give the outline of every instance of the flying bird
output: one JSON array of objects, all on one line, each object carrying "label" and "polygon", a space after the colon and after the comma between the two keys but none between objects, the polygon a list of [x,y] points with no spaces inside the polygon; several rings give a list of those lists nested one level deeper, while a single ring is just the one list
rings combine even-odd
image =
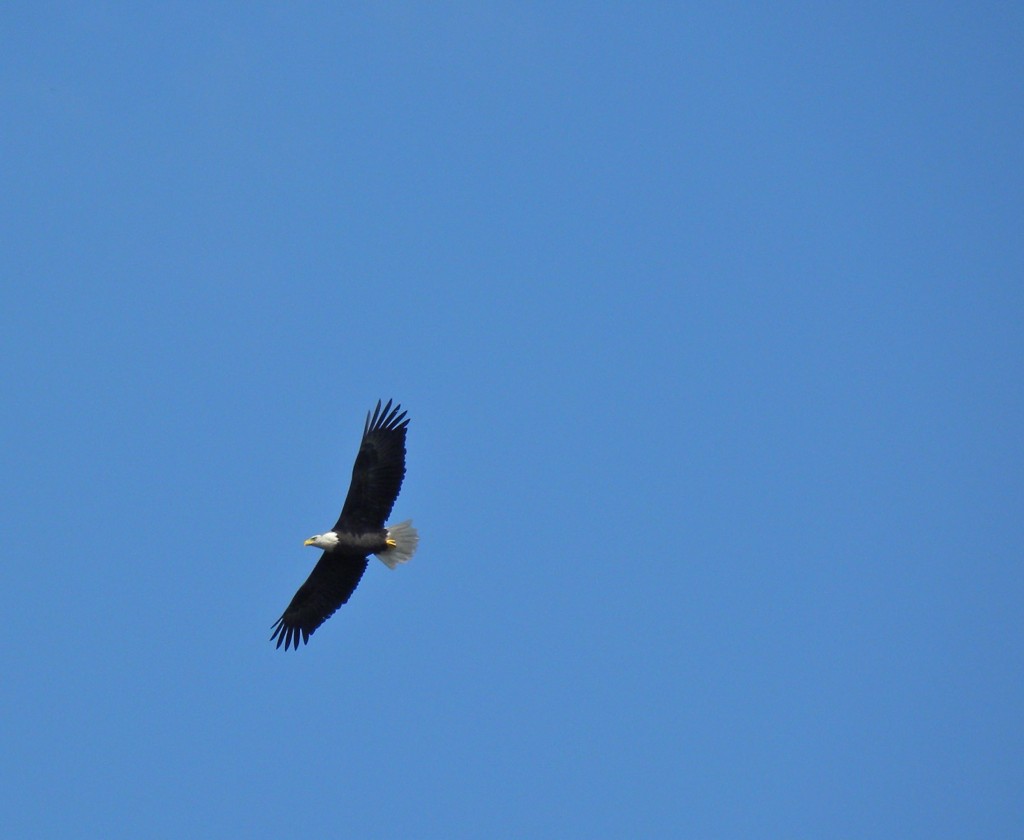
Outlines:
[{"label": "flying bird", "polygon": [[323,553],[307,580],[298,590],[281,617],[273,626],[271,641],[277,640],[277,648],[298,648],[299,642],[308,643],[308,637],[341,606],[346,603],[358,584],[368,564],[368,555],[374,554],[391,569],[411,559],[418,545],[418,533],[409,520],[393,525],[385,525],[400,490],[405,473],[405,442],[408,423],[407,414],[390,400],[382,408],[380,400],[372,414],[368,412],[361,444],[353,468],[351,484],[338,521],[330,531],[310,537],[303,544],[323,549]]}]

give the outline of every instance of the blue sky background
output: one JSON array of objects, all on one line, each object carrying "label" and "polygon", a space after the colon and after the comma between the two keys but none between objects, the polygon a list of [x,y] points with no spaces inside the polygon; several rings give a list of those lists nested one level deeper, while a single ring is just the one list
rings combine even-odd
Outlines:
[{"label": "blue sky background", "polygon": [[[1024,835],[1023,359],[1024,355],[1024,13],[1012,3],[857,4],[6,4],[0,16],[0,301],[2,602],[6,637],[0,653],[0,812],[10,837],[409,837],[992,838]],[[408,475],[393,518],[414,517],[423,541],[414,562],[393,573],[374,561],[352,600],[297,653],[274,650],[269,630],[318,556],[301,541],[336,521],[366,411],[380,397],[399,399],[410,412]]]}]

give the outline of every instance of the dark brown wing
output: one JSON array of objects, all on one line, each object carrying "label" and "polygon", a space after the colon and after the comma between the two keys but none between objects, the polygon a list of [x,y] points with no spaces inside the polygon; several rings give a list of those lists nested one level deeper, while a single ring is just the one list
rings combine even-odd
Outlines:
[{"label": "dark brown wing", "polygon": [[372,414],[368,413],[361,445],[353,468],[352,479],[346,500],[334,530],[361,533],[383,528],[401,488],[405,472],[405,444],[408,420],[400,405],[394,405],[390,399],[382,409],[380,400]]},{"label": "dark brown wing", "polygon": [[271,641],[277,639],[277,649],[283,644],[286,650],[291,646],[297,649],[300,639],[306,644],[310,635],[348,599],[357,586],[367,566],[367,556],[346,555],[338,551],[324,553],[305,582],[298,590],[282,616],[275,624]]}]

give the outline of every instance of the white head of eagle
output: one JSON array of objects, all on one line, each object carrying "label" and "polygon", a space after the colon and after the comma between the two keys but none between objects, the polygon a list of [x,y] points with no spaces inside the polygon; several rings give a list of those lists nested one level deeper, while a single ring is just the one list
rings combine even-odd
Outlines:
[{"label": "white head of eagle", "polygon": [[322,534],[317,534],[304,541],[304,546],[311,546],[325,550],[330,550],[338,545],[339,539],[338,534],[332,531]]}]

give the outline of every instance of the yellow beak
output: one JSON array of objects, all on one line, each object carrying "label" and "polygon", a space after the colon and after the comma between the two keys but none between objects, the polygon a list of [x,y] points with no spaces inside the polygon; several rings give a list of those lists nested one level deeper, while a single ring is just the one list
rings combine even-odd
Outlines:
[{"label": "yellow beak", "polygon": [[309,546],[314,545],[314,541],[312,538],[308,538],[310,539],[305,540],[303,544],[305,546]]}]

